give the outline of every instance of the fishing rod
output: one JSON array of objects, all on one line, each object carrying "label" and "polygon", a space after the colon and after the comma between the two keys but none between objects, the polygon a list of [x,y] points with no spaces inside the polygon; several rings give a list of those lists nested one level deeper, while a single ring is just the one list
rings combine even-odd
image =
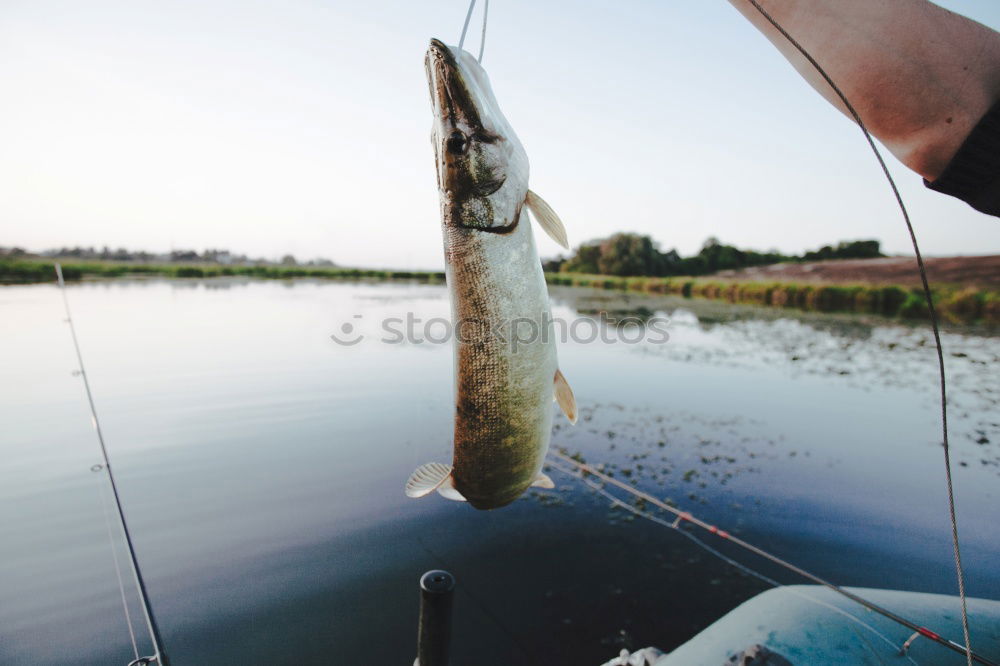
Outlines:
[{"label": "fishing rod", "polygon": [[558,451],[550,451],[549,455],[571,466],[579,474],[590,474],[597,478],[674,515],[676,519],[671,526],[678,526],[685,521],[774,563],[815,583],[824,586],[841,595],[949,649],[965,656],[971,655],[971,659],[985,666],[1000,666],[1000,665],[968,649],[962,645],[839,586],[735,536],[730,533],[700,519],[690,513],[671,506],[651,495],[614,478],[587,464],[576,460]]},{"label": "fishing rod", "polygon": [[[554,461],[550,460],[546,463],[553,468],[577,479],[597,493],[611,501],[612,506],[626,510],[635,515],[665,527],[672,529],[708,553],[748,575],[757,579],[766,584],[776,588],[781,587],[791,594],[812,603],[826,608],[869,630],[913,664],[917,666],[917,662],[906,654],[909,647],[909,641],[899,647],[875,627],[839,607],[799,591],[793,587],[781,583],[724,554],[711,546],[688,530],[682,529],[679,521],[671,522],[636,507],[611,493],[600,484],[584,477],[576,470],[563,467]],[[915,634],[910,642],[919,635]]]},{"label": "fishing rod", "polygon": [[898,188],[877,145],[860,115],[846,95],[809,51],[799,42],[756,0],[747,0],[751,6],[802,55],[830,87],[844,105],[862,132],[888,182],[900,210],[913,247],[923,292],[927,306],[936,350],[939,380],[939,398],[942,429],[942,441],[953,554],[960,602],[964,647],[968,665],[971,666],[973,660],[967,608],[964,571],[961,556],[954,495],[949,438],[946,377],[943,348],[940,335],[938,318],[923,258],[909,214]]},{"label": "fishing rod", "polygon": [[169,660],[164,649],[162,640],[149,599],[144,579],[141,572],[130,532],[127,523],[117,485],[112,469],[92,393],[87,376],[66,293],[64,278],[60,264],[55,262],[54,266],[74,347],[92,418],[92,424],[95,430],[113,496],[119,522],[127,546],[132,573],[141,603],[146,624],[154,651],[153,656],[136,658],[127,666],[141,666],[154,663],[164,666],[169,666]]}]

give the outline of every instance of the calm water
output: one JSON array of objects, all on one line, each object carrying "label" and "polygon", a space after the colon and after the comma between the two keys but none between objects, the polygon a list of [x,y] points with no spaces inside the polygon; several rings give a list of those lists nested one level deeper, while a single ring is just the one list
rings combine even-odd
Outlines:
[{"label": "calm water", "polygon": [[[676,645],[764,586],[703,553],[681,536],[647,521],[631,520],[567,476],[551,471],[557,490],[530,494],[505,509],[486,513],[435,496],[414,502],[401,493],[411,469],[429,460],[450,461],[452,354],[449,344],[380,342],[385,317],[448,317],[447,295],[441,286],[295,282],[153,281],[79,284],[68,288],[89,375],[152,597],[174,664],[413,663],[419,574],[444,567],[458,576],[454,651],[456,664],[599,664],[625,647]],[[559,358],[582,411],[576,428],[558,416],[553,442],[838,583],[950,593],[954,589],[935,398],[935,362],[927,330],[857,317],[800,317],[790,312],[567,289],[552,291],[555,316],[593,326],[598,311],[670,317],[668,343],[562,343]],[[0,664],[124,664],[132,658],[116,585],[100,492],[103,476],[90,471],[98,452],[56,287],[0,287],[0,344],[5,380],[0,391]],[[958,506],[970,594],[1000,599],[998,495],[1000,475],[999,339],[971,331],[949,331],[945,336],[951,381]],[[354,346],[339,346],[329,338],[347,322],[366,337]],[[739,553],[738,559],[786,582],[800,582]]]}]

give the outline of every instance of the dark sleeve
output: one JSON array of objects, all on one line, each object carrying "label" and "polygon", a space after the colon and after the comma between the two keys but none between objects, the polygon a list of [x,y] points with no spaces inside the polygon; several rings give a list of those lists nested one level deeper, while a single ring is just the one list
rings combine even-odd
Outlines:
[{"label": "dark sleeve", "polygon": [[923,181],[928,188],[959,198],[983,213],[1000,217],[1000,102],[988,111],[974,128],[940,176],[933,182]]}]

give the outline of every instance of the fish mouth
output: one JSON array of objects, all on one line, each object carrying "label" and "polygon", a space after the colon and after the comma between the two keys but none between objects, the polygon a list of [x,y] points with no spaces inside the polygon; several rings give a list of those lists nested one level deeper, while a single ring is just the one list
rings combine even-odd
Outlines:
[{"label": "fish mouth", "polygon": [[449,47],[442,41],[436,38],[431,38],[428,53],[429,56],[433,51],[434,54],[451,61],[453,65],[458,66]]},{"label": "fish mouth", "polygon": [[474,95],[453,49],[434,37],[430,42],[425,58],[425,64],[432,102],[436,116],[441,120],[453,126],[460,124],[464,124],[471,128],[481,128],[481,114]]}]

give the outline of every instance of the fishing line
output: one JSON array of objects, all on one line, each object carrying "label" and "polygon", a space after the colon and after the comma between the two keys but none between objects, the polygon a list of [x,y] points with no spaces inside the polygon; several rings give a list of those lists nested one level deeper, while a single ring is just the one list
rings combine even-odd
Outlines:
[{"label": "fishing line", "polygon": [[[843,609],[821,600],[817,599],[767,576],[722,553],[688,531],[680,528],[679,522],[672,523],[627,503],[610,493],[600,485],[583,477],[580,473],[564,468],[550,460],[546,463],[555,469],[575,478],[612,502],[613,506],[622,508],[640,517],[673,530],[687,538],[703,550],[748,575],[776,588],[784,588],[786,592],[790,593],[812,603],[825,607],[843,616],[869,630],[900,654],[904,654],[902,647],[895,644],[879,630]],[[916,662],[907,655],[908,660],[916,666]]]},{"label": "fishing line", "polygon": [[462,49],[463,48],[466,35],[467,31],[476,2],[476,0],[471,0],[466,16],[463,26],[459,42],[459,48]]},{"label": "fishing line", "polygon": [[[126,622],[135,660],[140,659],[133,625],[124,587],[124,583],[115,542],[106,492],[103,484],[99,482],[98,486],[100,494],[102,508],[110,544],[114,567]],[[98,464],[91,467],[91,472],[99,472],[103,470],[103,465]]]},{"label": "fishing line", "polygon": [[[487,22],[489,7],[489,0],[484,0],[484,8],[480,48],[477,60],[481,65],[483,57],[485,45]],[[476,0],[471,0],[464,22],[459,42],[459,49],[464,48],[464,43],[469,25],[476,2]]]},{"label": "fishing line", "polygon": [[947,399],[945,365],[937,315],[923,259],[909,215],[895,182],[869,131],[856,110],[846,96],[812,55],[779,24],[756,0],[747,1],[811,64],[838,96],[862,131],[889,183],[903,216],[915,254],[924,294],[929,312],[938,361],[940,390],[940,404],[946,481],[954,556],[961,606],[962,625],[967,663],[971,666],[972,656],[963,568],[961,558],[953,487],[947,419]]},{"label": "fishing line", "polygon": [[961,654],[971,654],[971,659],[987,666],[1000,666],[996,663],[955,642],[940,635],[862,597],[820,577],[698,518],[689,512],[671,506],[647,493],[611,477],[592,466],[578,461],[560,452],[550,451],[548,455],[568,464],[579,472],[595,476],[599,479],[674,515],[676,524],[686,521],[700,528],[820,585],[824,586],[896,622],[943,646]]},{"label": "fishing line", "polygon": [[143,610],[148,632],[154,648],[154,655],[150,657],[139,657],[131,663],[156,663],[162,666],[169,666],[169,661],[165,652],[162,648],[162,642],[140,569],[115,479],[110,465],[110,461],[82,357],[68,301],[63,274],[59,263],[55,263],[54,266],[74,347],[78,363],[79,374],[82,378],[91,415],[91,421],[97,437],[112,493],[119,521],[128,550],[133,579],[136,586]]},{"label": "fishing line", "polygon": [[766,576],[731,558],[710,546],[699,538],[687,531],[679,529],[679,523],[671,523],[627,503],[610,493],[603,487],[587,479],[574,470],[564,468],[550,460],[547,464],[560,471],[579,480],[596,492],[607,498],[615,505],[653,522],[675,530],[695,543],[706,551],[747,574],[760,580],[765,583],[775,587],[783,586],[779,582]]},{"label": "fishing line", "polygon": [[484,10],[480,48],[477,60],[481,65],[482,63],[485,45],[487,22],[489,7],[489,0],[484,0]]}]

